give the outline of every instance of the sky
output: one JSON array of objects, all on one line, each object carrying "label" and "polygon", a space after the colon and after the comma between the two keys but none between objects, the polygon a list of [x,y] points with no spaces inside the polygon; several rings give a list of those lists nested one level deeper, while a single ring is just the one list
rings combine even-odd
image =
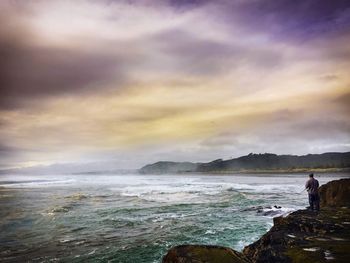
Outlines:
[{"label": "sky", "polygon": [[170,0],[140,1],[84,0],[68,1],[2,0],[0,6],[0,169],[64,163],[94,164],[99,167],[138,168],[146,164],[162,160],[181,161],[208,161],[219,158],[226,159],[252,153],[300,154],[350,151],[350,3],[346,0],[248,0],[184,1]]}]

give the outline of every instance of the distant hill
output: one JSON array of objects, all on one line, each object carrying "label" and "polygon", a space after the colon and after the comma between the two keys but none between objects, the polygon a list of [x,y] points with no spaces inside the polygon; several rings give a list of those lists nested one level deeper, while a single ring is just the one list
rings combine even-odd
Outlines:
[{"label": "distant hill", "polygon": [[226,160],[219,159],[208,163],[175,162],[168,162],[162,161],[142,167],[138,172],[145,174],[181,173],[192,172],[273,172],[314,170],[320,171],[324,170],[333,171],[339,171],[350,170],[350,152],[340,153],[330,152],[332,153],[314,154],[310,154],[301,156],[293,155],[278,155],[270,153],[258,154],[251,154],[237,158]]},{"label": "distant hill", "polygon": [[161,161],[153,164],[150,164],[143,167],[139,170],[142,173],[146,173],[144,174],[150,173],[154,173],[158,174],[165,173],[177,173],[192,172],[197,170],[199,164],[198,163],[184,162],[175,162]]}]

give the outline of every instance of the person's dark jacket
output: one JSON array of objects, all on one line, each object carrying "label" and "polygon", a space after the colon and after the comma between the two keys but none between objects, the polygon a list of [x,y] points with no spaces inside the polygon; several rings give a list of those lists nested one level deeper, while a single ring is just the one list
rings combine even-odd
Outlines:
[{"label": "person's dark jacket", "polygon": [[309,194],[318,194],[319,183],[318,180],[314,179],[315,178],[311,178],[306,182],[305,187],[307,190]]}]

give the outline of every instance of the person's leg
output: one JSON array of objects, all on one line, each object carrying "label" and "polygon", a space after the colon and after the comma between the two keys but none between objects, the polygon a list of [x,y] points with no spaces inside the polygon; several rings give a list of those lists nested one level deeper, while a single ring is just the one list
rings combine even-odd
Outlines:
[{"label": "person's leg", "polygon": [[309,202],[309,209],[313,210],[313,198],[312,194],[308,194]]},{"label": "person's leg", "polygon": [[316,194],[315,197],[315,201],[314,202],[316,211],[319,211],[320,209],[320,199],[318,194]]}]

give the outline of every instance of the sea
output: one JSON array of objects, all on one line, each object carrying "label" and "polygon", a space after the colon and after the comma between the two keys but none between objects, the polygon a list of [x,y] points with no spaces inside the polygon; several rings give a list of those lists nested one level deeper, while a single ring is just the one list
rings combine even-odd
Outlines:
[{"label": "sea", "polygon": [[[308,205],[307,194],[303,189],[308,174],[241,174],[219,175],[213,174],[157,175],[81,174],[77,175],[0,175],[0,262],[94,262],[151,263],[160,262],[168,249],[175,245],[190,244],[205,244],[225,246],[241,251],[245,246],[257,240],[272,227],[274,216],[285,216],[293,211],[304,208]],[[350,177],[349,174],[328,174],[315,175],[321,184],[344,177]]]}]

